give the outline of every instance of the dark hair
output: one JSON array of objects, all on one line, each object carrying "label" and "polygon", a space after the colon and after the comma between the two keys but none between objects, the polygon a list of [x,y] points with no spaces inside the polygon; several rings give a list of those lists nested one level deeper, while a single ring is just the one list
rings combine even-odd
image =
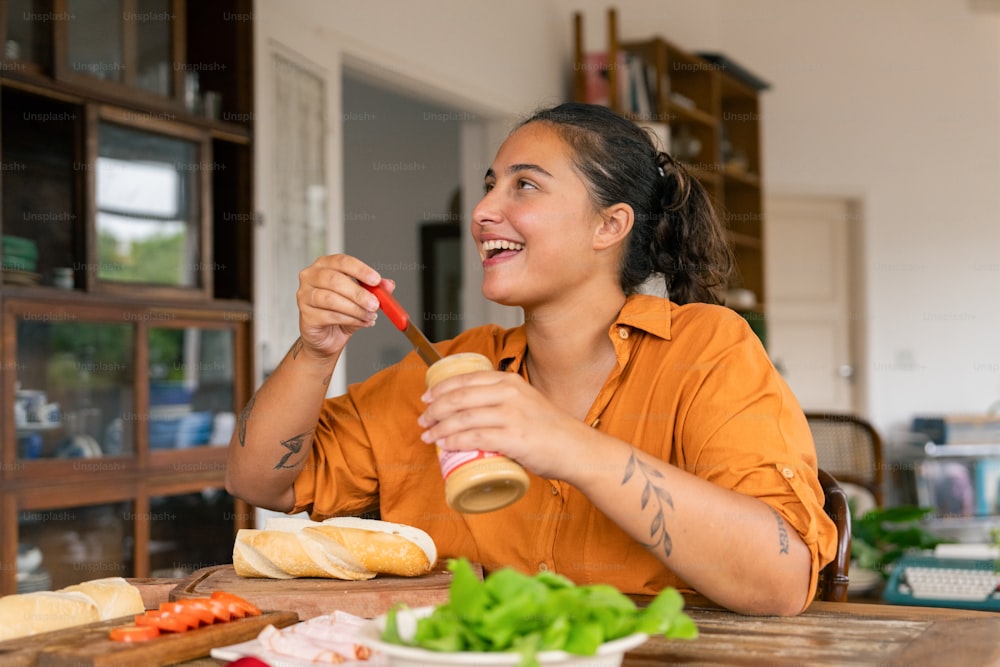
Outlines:
[{"label": "dark hair", "polygon": [[626,244],[619,273],[621,287],[627,295],[633,293],[654,273],[663,274],[669,298],[679,304],[694,302],[721,303],[734,265],[734,259],[722,224],[715,213],[707,192],[671,155],[657,150],[648,131],[604,106],[576,103],[568,103],[536,112],[518,126],[540,121],[551,124],[574,151],[576,167],[588,183],[596,206],[600,209],[619,203],[626,203],[634,210],[635,222]]}]

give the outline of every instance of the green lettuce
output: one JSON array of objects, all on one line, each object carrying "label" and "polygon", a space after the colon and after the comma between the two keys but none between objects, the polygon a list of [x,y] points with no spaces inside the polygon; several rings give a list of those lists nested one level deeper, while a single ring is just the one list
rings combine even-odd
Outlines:
[{"label": "green lettuce", "polygon": [[601,644],[636,633],[684,639],[697,637],[698,631],[692,619],[683,612],[683,598],[674,588],[663,589],[645,608],[638,608],[632,600],[612,586],[603,584],[578,586],[562,575],[546,572],[530,576],[509,568],[494,571],[481,580],[465,558],[449,560],[448,568],[453,574],[448,602],[435,608],[431,614],[418,620],[412,638],[401,636],[397,615],[406,605],[395,605],[388,613],[382,637],[384,641],[436,651],[515,652],[521,654],[521,667],[537,666],[537,652],[559,650],[578,655],[594,655]]}]

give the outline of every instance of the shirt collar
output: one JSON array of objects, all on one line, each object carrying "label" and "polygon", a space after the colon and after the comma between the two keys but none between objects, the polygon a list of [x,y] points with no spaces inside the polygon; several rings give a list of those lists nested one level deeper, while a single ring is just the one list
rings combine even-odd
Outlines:
[{"label": "shirt collar", "polygon": [[[629,327],[637,329],[666,340],[670,340],[671,303],[668,299],[650,295],[636,294],[628,297],[611,328],[609,333],[614,333],[619,327]],[[526,334],[523,324],[508,331],[500,352],[499,369],[520,372],[526,348]]]},{"label": "shirt collar", "polygon": [[626,302],[619,314],[614,326],[629,326],[651,334],[666,340],[671,339],[671,310],[672,304],[668,299],[651,295],[637,294],[628,297]]}]

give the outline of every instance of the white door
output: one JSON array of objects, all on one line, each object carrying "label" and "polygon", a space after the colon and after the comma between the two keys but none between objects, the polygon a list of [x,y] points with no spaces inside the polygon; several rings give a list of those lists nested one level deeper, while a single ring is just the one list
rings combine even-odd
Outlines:
[{"label": "white door", "polygon": [[855,328],[861,323],[856,274],[853,226],[857,219],[857,207],[849,200],[820,197],[769,196],[765,204],[765,280],[767,287],[767,337],[769,354],[806,411],[861,412],[856,390],[858,365]]}]

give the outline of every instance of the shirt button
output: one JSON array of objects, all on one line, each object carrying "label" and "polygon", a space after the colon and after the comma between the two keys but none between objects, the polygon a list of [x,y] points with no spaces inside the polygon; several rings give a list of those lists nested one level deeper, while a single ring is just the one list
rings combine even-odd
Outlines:
[{"label": "shirt button", "polygon": [[542,572],[547,571],[549,570],[548,566],[545,562],[541,562],[538,566],[538,570]]},{"label": "shirt button", "polygon": [[787,479],[792,479],[794,476],[794,472],[790,467],[785,467],[781,469],[781,474]]},{"label": "shirt button", "polygon": [[559,495],[559,491],[557,487],[553,485],[551,488],[552,495],[556,496]]},{"label": "shirt button", "polygon": [[628,338],[629,336],[629,332],[627,328],[623,327],[619,327],[618,330],[619,337],[624,340]]}]

